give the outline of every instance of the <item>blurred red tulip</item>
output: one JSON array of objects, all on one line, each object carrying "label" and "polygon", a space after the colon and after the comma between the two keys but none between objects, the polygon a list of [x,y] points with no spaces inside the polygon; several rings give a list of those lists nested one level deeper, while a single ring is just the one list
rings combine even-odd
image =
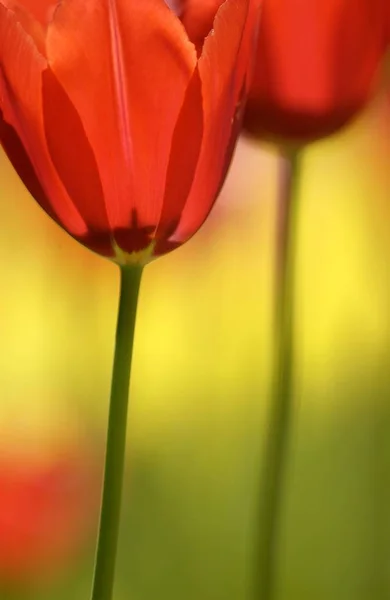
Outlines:
[{"label": "blurred red tulip", "polygon": [[[369,99],[374,87],[377,73],[386,48],[385,29],[386,12],[389,13],[389,0],[263,0],[257,51],[257,63],[243,123],[250,132],[265,137],[296,141],[313,140],[335,132],[353,118]],[[212,28],[213,10],[223,0],[182,0],[179,13],[189,34],[195,43]]]},{"label": "blurred red tulip", "polygon": [[238,132],[237,114],[245,85],[247,69],[258,17],[259,0],[227,0],[216,15],[213,36],[208,37],[199,58],[174,12],[161,0],[62,0],[54,10],[51,2],[0,0],[0,139],[7,154],[29,191],[52,218],[85,246],[120,263],[145,262],[182,244],[196,232],[208,215],[224,180]]},{"label": "blurred red tulip", "polygon": [[245,120],[247,128],[255,133],[297,140],[311,140],[328,135],[338,130],[354,117],[371,96],[386,46],[384,22],[388,0],[323,0],[269,0],[265,0],[259,39],[255,78],[248,101]]},{"label": "blurred red tulip", "polygon": [[88,460],[81,452],[70,452],[43,465],[35,465],[15,460],[9,457],[0,459],[0,588],[15,585],[19,588],[24,585],[47,580],[66,565],[91,535],[97,523],[100,483],[95,463]]}]

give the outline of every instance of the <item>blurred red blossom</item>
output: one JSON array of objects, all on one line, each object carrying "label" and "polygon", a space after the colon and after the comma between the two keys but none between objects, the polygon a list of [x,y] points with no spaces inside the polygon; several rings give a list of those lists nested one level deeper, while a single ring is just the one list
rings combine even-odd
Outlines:
[{"label": "blurred red blossom", "polygon": [[[263,0],[256,56],[257,62],[246,108],[244,125],[250,132],[263,137],[280,140],[303,142],[317,139],[335,132],[351,120],[370,98],[376,83],[376,77],[389,40],[386,36],[386,21],[389,22],[389,0],[278,0]],[[214,5],[221,4],[223,0],[182,0],[179,13],[190,36],[196,44],[212,29]]]},{"label": "blurred red blossom", "polygon": [[36,464],[7,455],[0,457],[0,586],[21,586],[45,581],[60,571],[73,558],[93,533],[97,524],[100,489],[100,474],[96,461],[79,450],[73,449],[43,463]]},{"label": "blurred red blossom", "polygon": [[225,177],[239,130],[239,108],[245,88],[248,66],[258,21],[260,0],[226,0],[223,6],[213,5],[214,35],[208,37],[199,56],[174,12],[164,0],[65,0],[53,4],[50,0],[0,0],[0,141],[23,182],[44,210],[71,235],[89,248],[122,264],[143,263],[184,243],[199,229],[213,206]]}]

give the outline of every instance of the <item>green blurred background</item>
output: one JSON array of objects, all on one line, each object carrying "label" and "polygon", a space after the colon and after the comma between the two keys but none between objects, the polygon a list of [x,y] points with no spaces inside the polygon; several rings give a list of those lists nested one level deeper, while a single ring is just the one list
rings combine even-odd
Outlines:
[{"label": "green blurred background", "polygon": [[[127,470],[115,600],[243,600],[250,598],[261,454],[272,371],[272,272],[279,162],[271,147],[242,138],[225,188],[208,222],[187,245],[147,267],[142,285],[131,388]],[[360,118],[341,134],[314,146],[305,153],[301,195],[296,300],[296,348],[294,428],[289,451],[287,494],[284,500],[277,598],[281,600],[384,600],[390,598],[390,242],[390,148],[388,100],[380,93]],[[113,265],[85,250],[54,225],[31,199],[1,153],[0,158],[0,197],[2,225],[0,239],[0,439],[1,463],[24,465],[25,469],[50,464],[69,447],[94,455],[97,486],[81,486],[73,500],[81,505],[99,495],[118,294],[118,271]],[[93,513],[93,526],[60,565],[43,567],[32,584],[0,583],[0,600],[86,599],[89,594],[98,514],[88,509],[80,525],[82,529]],[[3,471],[0,475],[0,510],[9,510],[1,504]],[[16,521],[35,517],[18,514]]]}]

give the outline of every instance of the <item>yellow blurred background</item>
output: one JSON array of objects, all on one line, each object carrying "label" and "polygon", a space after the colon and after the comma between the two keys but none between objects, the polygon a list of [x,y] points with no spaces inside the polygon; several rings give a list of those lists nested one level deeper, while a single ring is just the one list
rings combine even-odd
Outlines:
[{"label": "yellow blurred background", "polygon": [[[184,247],[148,266],[142,284],[131,387],[127,470],[115,600],[243,600],[250,597],[258,483],[272,368],[272,277],[279,162],[272,148],[243,137],[223,192],[211,216],[200,232]],[[337,136],[312,146],[304,155],[300,210],[296,300],[296,349],[294,429],[289,451],[287,495],[284,502],[278,586],[279,600],[384,600],[390,598],[390,244],[390,148],[388,99],[380,94],[354,124]],[[78,245],[52,222],[31,199],[1,153],[0,158],[0,200],[2,224],[0,239],[0,464],[47,465],[70,447],[96,455],[97,471],[101,473],[119,284],[117,268]],[[0,600],[76,599],[89,597],[97,517],[93,529],[51,578],[49,566],[34,585],[0,584]],[[94,487],[81,488],[80,494],[97,494]]]}]

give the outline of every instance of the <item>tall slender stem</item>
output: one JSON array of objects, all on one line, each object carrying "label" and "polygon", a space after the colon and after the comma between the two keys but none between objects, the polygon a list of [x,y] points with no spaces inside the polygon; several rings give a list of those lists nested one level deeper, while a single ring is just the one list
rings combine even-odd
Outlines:
[{"label": "tall slender stem", "polygon": [[120,294],[117,325],[108,425],[104,479],[101,512],[92,594],[92,600],[111,600],[113,591],[120,515],[125,453],[128,400],[130,376],[138,298],[142,272],[142,267],[121,267]]},{"label": "tall slender stem", "polygon": [[294,151],[282,157],[283,164],[282,185],[278,210],[278,234],[275,297],[275,349],[274,378],[269,417],[266,432],[262,480],[260,492],[259,539],[256,569],[255,600],[273,600],[275,591],[277,553],[281,507],[284,488],[286,454],[291,424],[294,352],[293,343],[293,311],[295,256],[298,194],[299,160],[298,151]]}]

